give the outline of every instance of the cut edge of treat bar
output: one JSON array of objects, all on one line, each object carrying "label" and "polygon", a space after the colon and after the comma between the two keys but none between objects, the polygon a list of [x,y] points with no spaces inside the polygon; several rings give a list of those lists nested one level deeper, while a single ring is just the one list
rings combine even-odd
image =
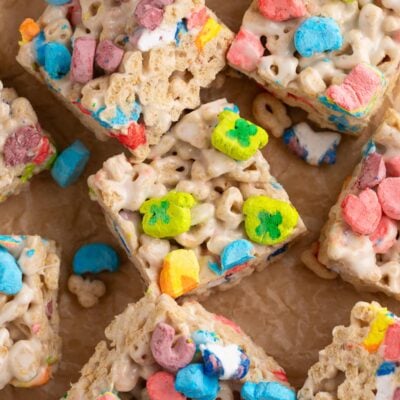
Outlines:
[{"label": "cut edge of treat bar", "polygon": [[251,360],[249,371],[245,378],[233,384],[232,390],[240,390],[240,385],[247,381],[269,381],[277,382],[290,388],[284,371],[273,358],[267,355],[262,348],[258,346],[233,322],[223,317],[209,312],[198,303],[194,301],[187,301],[181,307],[170,297],[165,294],[158,296],[154,287],[148,290],[144,298],[133,304],[128,305],[126,309],[112,321],[105,331],[106,339],[97,344],[94,354],[82,369],[80,379],[74,384],[64,398],[70,400],[82,399],[82,393],[86,400],[95,400],[99,394],[110,392],[123,392],[127,385],[120,387],[113,376],[121,372],[123,364],[139,370],[137,383],[134,388],[125,391],[132,393],[138,398],[142,398],[144,387],[147,379],[160,368],[152,357],[149,345],[151,335],[158,323],[163,322],[167,323],[174,327],[177,335],[182,334],[190,337],[191,333],[197,330],[207,330],[216,332],[225,344],[232,343],[240,346],[246,353]]},{"label": "cut edge of treat bar", "polygon": [[[305,251],[302,258],[304,264],[321,278],[332,279],[339,275],[342,279],[350,283],[358,289],[373,292],[381,292],[400,300],[400,290],[396,292],[390,289],[388,283],[384,281],[384,277],[379,281],[367,281],[360,278],[353,273],[344,263],[331,260],[328,254],[329,244],[329,237],[332,233],[336,224],[345,224],[341,215],[341,204],[345,197],[352,192],[352,188],[358,179],[361,172],[363,160],[366,158],[364,154],[355,169],[351,177],[344,182],[342,190],[335,205],[330,210],[328,219],[325,225],[322,229],[319,241],[313,244],[312,248]],[[370,139],[379,146],[389,145],[394,142],[396,148],[400,149],[400,114],[393,109],[388,109],[384,116],[383,122],[378,128],[376,132]]]},{"label": "cut edge of treat bar", "polygon": [[[356,400],[375,399],[378,392],[381,397],[394,384],[386,381],[378,382],[378,368],[387,363],[393,365],[393,360],[388,360],[386,352],[386,336],[388,328],[396,321],[398,327],[398,318],[376,302],[369,303],[361,301],[355,304],[351,311],[350,324],[346,326],[336,326],[333,330],[331,343],[319,352],[318,361],[309,369],[307,378],[303,386],[298,393],[298,400],[311,400],[352,399]],[[398,371],[385,375],[391,377],[398,380]],[[395,346],[392,339],[391,347]],[[381,398],[396,398],[385,396]],[[395,393],[396,387],[391,388]]]},{"label": "cut edge of treat bar", "polygon": [[[14,341],[14,345],[21,340],[38,339],[48,353],[42,356],[37,375],[31,381],[21,381],[14,376],[9,383],[16,387],[29,388],[46,384],[57,370],[61,359],[61,338],[59,334],[60,322],[58,307],[60,259],[61,250],[55,241],[45,239],[36,235],[0,235],[0,246],[8,250],[20,264],[27,262],[28,268],[33,261],[35,269],[29,275],[23,274],[23,290],[26,284],[28,290],[37,290],[34,299],[35,303],[41,302],[40,314],[36,315],[36,319],[32,322],[33,316],[27,322],[23,319],[29,315],[29,309],[17,319],[18,325],[13,327],[13,320],[6,322],[4,327],[8,326],[16,330],[23,337]],[[2,306],[17,301],[19,294],[15,296],[7,296],[2,293]],[[43,260],[41,264],[35,266],[40,260]],[[36,256],[39,261],[34,261]],[[0,316],[2,311],[0,307]]]},{"label": "cut edge of treat bar", "polygon": [[[264,248],[271,248],[270,253],[266,252],[252,260],[231,269],[219,276],[207,270],[207,275],[203,275],[204,280],[200,282],[199,286],[183,295],[186,296],[207,297],[214,289],[225,290],[240,283],[243,278],[250,275],[255,271],[259,272],[265,269],[269,264],[278,260],[296,241],[301,236],[307,231],[306,227],[300,215],[299,216],[298,223],[289,237],[281,243],[270,246],[265,245]],[[104,166],[94,175],[88,178],[88,182],[92,199],[98,202],[102,208],[105,215],[106,221],[108,226],[125,250],[135,266],[137,267],[146,286],[156,282],[147,270],[145,263],[141,261],[136,252],[130,251],[136,246],[129,244],[138,241],[140,232],[138,236],[129,234],[129,232],[135,232],[134,223],[123,218],[120,214],[121,211],[112,206],[112,189],[109,193],[96,185],[96,175],[105,171]],[[114,167],[118,174],[127,168],[129,162],[129,167],[135,167],[123,154],[109,158],[106,162],[114,161]],[[292,204],[287,193],[281,185],[279,185],[282,196],[268,194],[264,191],[262,194]],[[275,178],[269,171],[269,180],[265,182],[271,185],[278,183]],[[190,114],[193,114],[210,105],[217,104],[219,100],[205,104]],[[242,239],[247,239],[247,235],[244,232],[244,226],[241,227],[243,234]],[[268,161],[262,158],[263,162],[269,166]],[[178,247],[185,249],[183,245]],[[211,183],[215,178],[210,179]],[[253,184],[256,186],[259,181]],[[153,161],[150,158],[148,162]],[[179,126],[179,122],[175,127]]]}]

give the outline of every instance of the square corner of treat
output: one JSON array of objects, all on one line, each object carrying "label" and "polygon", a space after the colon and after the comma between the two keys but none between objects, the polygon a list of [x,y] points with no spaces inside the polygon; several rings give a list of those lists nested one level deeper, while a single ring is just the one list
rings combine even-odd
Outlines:
[{"label": "square corner of treat", "polygon": [[30,102],[25,98],[19,97],[15,90],[11,88],[5,88],[0,80],[0,129],[1,133],[0,150],[0,203],[4,201],[10,196],[18,194],[28,183],[31,178],[35,175],[50,167],[51,163],[55,156],[56,150],[49,135],[41,128],[36,114]]},{"label": "square corner of treat", "polygon": [[[388,109],[383,122],[362,149],[360,162],[356,167],[351,177],[346,180],[337,202],[330,211],[328,220],[322,231],[317,257],[319,262],[358,288],[373,292],[381,291],[400,300],[400,290],[398,285],[399,255],[398,239],[400,214],[397,210],[398,199],[396,190],[400,190],[400,134],[399,115],[394,109]],[[366,212],[357,215],[364,203],[366,207]]]},{"label": "square corner of treat", "polygon": [[129,150],[136,161],[142,161],[147,157],[151,146],[158,143],[162,136],[185,110],[196,108],[200,103],[200,89],[209,86],[226,64],[226,53],[234,35],[202,1],[180,0],[150,3],[134,0],[114,2],[106,1],[80,0],[61,5],[49,5],[38,20],[26,19],[20,28],[22,38],[18,60],[22,66],[45,83],[60,100],[91,130],[100,138],[114,138]]},{"label": "square corner of treat", "polygon": [[391,1],[383,1],[378,4],[369,2],[330,0],[298,0],[286,2],[284,7],[276,0],[254,0],[243,18],[242,26],[227,55],[229,64],[255,80],[276,96],[291,106],[303,108],[308,114],[309,118],[323,127],[359,136],[382,104],[384,99],[394,88],[399,77],[400,49],[399,24],[400,7]]},{"label": "square corner of treat", "polygon": [[60,265],[59,251],[55,243],[37,236],[13,235],[0,235],[0,327],[1,369],[0,390],[9,384],[15,387],[28,388],[44,385],[50,380],[61,358],[61,339],[59,335],[58,296]]},{"label": "square corner of treat", "polygon": [[207,295],[210,289],[218,286],[227,287],[232,286],[256,270],[260,270],[285,252],[293,241],[305,231],[304,223],[283,188],[270,173],[270,167],[260,150],[268,141],[267,133],[263,129],[240,117],[238,107],[222,99],[204,105],[183,117],[151,152],[145,163],[139,165],[130,163],[124,154],[112,157],[103,164],[103,168],[88,179],[93,199],[101,205],[105,214],[107,223],[138,269],[147,284],[155,284],[162,293],[166,293],[175,298],[185,295]]},{"label": "square corner of treat", "polygon": [[[137,398],[163,398],[162,393],[167,393],[175,398],[203,398],[205,394],[210,398],[239,398],[240,393],[250,393],[259,387],[259,390],[267,390],[270,396],[278,394],[289,400],[295,400],[295,393],[289,384],[284,370],[243,332],[234,322],[209,312],[196,302],[189,302],[180,307],[170,296],[163,295],[157,298],[147,296],[135,304],[131,304],[106,330],[107,341],[99,343],[94,354],[82,370],[80,379],[73,384],[66,398],[70,400],[77,400],[83,398],[87,400],[118,399],[133,395]],[[159,392],[158,387],[163,387],[166,392]],[[173,342],[177,344],[171,349]]]},{"label": "square corner of treat", "polygon": [[382,307],[376,302],[369,303],[359,302],[352,308],[349,326],[334,327],[332,343],[320,352],[319,361],[309,369],[307,380],[298,393],[298,400],[331,399],[373,399],[377,398],[396,399],[400,394],[398,378],[400,371],[399,367],[400,355],[399,347],[400,335],[400,319],[386,308]]}]

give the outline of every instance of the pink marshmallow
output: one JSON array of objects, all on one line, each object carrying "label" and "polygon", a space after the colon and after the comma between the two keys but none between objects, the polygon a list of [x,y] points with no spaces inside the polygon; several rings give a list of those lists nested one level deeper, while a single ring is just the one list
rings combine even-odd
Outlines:
[{"label": "pink marshmallow", "polygon": [[271,20],[280,22],[288,20],[305,16],[307,11],[305,6],[302,0],[258,0],[258,6],[261,13],[266,18]]},{"label": "pink marshmallow", "polygon": [[333,85],[328,88],[327,92],[327,96],[335,102],[339,106],[348,111],[352,111],[366,107],[373,98],[382,85],[381,78],[376,70],[362,63],[356,66],[349,74],[341,85]]},{"label": "pink marshmallow", "polygon": [[208,14],[207,9],[208,8],[204,7],[198,11],[194,11],[189,17],[187,23],[187,27],[189,30],[200,27],[204,26],[208,19]]},{"label": "pink marshmallow", "polygon": [[379,185],[377,190],[378,196],[383,212],[389,217],[396,220],[400,220],[400,177],[394,177],[390,178],[387,178]]},{"label": "pink marshmallow", "polygon": [[342,215],[344,220],[351,228],[355,232],[364,235],[371,235],[377,228],[382,216],[382,210],[375,192],[368,188],[361,192],[358,196],[351,194],[347,195],[341,204],[342,210]]},{"label": "pink marshmallow", "polygon": [[75,40],[74,44],[71,67],[71,80],[78,83],[85,84],[93,79],[94,67],[94,62],[96,47],[96,39],[89,37],[80,37]]},{"label": "pink marshmallow", "polygon": [[398,227],[396,222],[386,216],[382,216],[382,218],[376,230],[371,234],[369,238],[373,244],[374,249],[375,253],[380,254],[384,254],[395,244],[397,237],[398,231]]},{"label": "pink marshmallow", "polygon": [[400,177],[400,156],[396,156],[386,160],[385,164],[386,164],[387,175],[391,177]]},{"label": "pink marshmallow", "polygon": [[159,365],[170,372],[176,372],[180,369],[188,365],[192,360],[196,351],[196,345],[190,340],[182,336],[176,339],[175,336],[175,329],[171,326],[165,323],[159,323],[153,332],[151,340],[151,350],[154,358]]},{"label": "pink marshmallow", "polygon": [[362,168],[357,184],[360,189],[364,189],[368,187],[372,188],[378,185],[382,180],[386,178],[386,170],[385,163],[382,156],[377,152],[371,154],[365,159],[363,163]]},{"label": "pink marshmallow", "polygon": [[242,28],[237,35],[231,47],[228,52],[227,57],[228,60],[232,65],[236,66],[245,71],[251,72],[256,69],[264,53],[264,48],[261,43],[260,38],[252,33]]},{"label": "pink marshmallow", "polygon": [[76,26],[80,24],[82,21],[82,11],[80,3],[80,0],[73,0],[71,6],[69,7],[68,14],[69,19],[72,25],[72,26]]},{"label": "pink marshmallow", "polygon": [[98,66],[108,73],[112,73],[117,70],[122,60],[124,53],[123,49],[122,49],[117,46],[110,40],[102,40],[97,47],[95,59]]},{"label": "pink marshmallow", "polygon": [[400,324],[396,322],[396,324],[389,326],[385,336],[384,343],[384,358],[386,361],[399,362],[400,360]]},{"label": "pink marshmallow", "polygon": [[163,19],[165,6],[172,4],[174,0],[140,0],[136,7],[134,14],[140,25],[148,29],[153,30],[160,26]]}]

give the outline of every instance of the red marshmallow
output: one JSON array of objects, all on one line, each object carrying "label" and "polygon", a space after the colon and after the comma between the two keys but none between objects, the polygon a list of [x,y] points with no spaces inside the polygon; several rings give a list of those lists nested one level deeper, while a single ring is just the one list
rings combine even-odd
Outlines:
[{"label": "red marshmallow", "polygon": [[231,47],[228,52],[227,57],[228,61],[233,65],[236,66],[245,71],[251,72],[256,69],[264,53],[264,48],[261,43],[260,38],[251,32],[244,29],[241,29],[237,35]]},{"label": "red marshmallow", "polygon": [[97,47],[95,59],[96,60],[96,64],[106,72],[111,73],[115,72],[118,68],[122,60],[124,54],[124,50],[115,45],[112,41],[107,39],[108,40],[102,40]]},{"label": "red marshmallow", "polygon": [[387,361],[391,361],[396,362],[400,361],[400,324],[396,322],[396,324],[389,326],[385,336],[384,345],[384,359]]},{"label": "red marshmallow", "polygon": [[389,217],[396,220],[400,220],[400,177],[391,177],[386,179],[382,181],[377,190],[379,200],[382,207],[383,212]]},{"label": "red marshmallow", "polygon": [[146,385],[147,391],[151,400],[184,400],[187,398],[180,393],[175,390],[174,383],[175,379],[173,375],[165,371],[161,371],[154,374],[148,379]]},{"label": "red marshmallow", "polygon": [[262,15],[268,19],[280,22],[285,21],[290,19],[299,18],[305,16],[307,11],[305,6],[302,0],[259,0],[258,3],[259,9]]},{"label": "red marshmallow", "polygon": [[368,188],[360,193],[358,197],[352,194],[347,195],[341,204],[342,210],[342,215],[345,221],[351,228],[355,232],[364,235],[371,235],[377,228],[382,216],[382,210],[375,192]]},{"label": "red marshmallow", "polygon": [[385,216],[383,216],[376,230],[370,235],[370,239],[373,244],[374,249],[376,254],[384,254],[395,244],[398,232],[398,227],[396,222],[389,218]]},{"label": "red marshmallow", "polygon": [[94,67],[94,62],[96,47],[96,39],[89,37],[80,37],[75,40],[74,44],[71,67],[71,80],[78,83],[85,84],[93,79]]},{"label": "red marshmallow", "polygon": [[386,170],[385,163],[382,156],[376,152],[369,155],[364,161],[359,179],[358,180],[357,184],[360,189],[364,189],[368,187],[372,188],[378,185],[386,176]]},{"label": "red marshmallow", "polygon": [[387,175],[391,177],[400,177],[400,156],[396,156],[391,158],[386,161],[386,165]]}]

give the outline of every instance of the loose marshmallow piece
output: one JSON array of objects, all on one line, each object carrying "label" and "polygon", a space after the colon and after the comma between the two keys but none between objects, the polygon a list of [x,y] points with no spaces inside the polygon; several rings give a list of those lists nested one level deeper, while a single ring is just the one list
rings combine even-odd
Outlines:
[{"label": "loose marshmallow piece", "polygon": [[352,194],[346,196],[341,205],[343,218],[353,231],[362,235],[371,235],[377,228],[382,216],[382,209],[376,193],[371,189],[367,188],[357,196]]},{"label": "loose marshmallow piece", "polygon": [[341,140],[341,135],[333,132],[316,132],[306,123],[300,123],[285,132],[283,136],[284,143],[288,146],[290,150],[311,165],[317,166],[324,163],[333,164],[336,162],[336,152]]},{"label": "loose marshmallow piece", "polygon": [[70,77],[73,82],[84,84],[88,82],[93,79],[94,69],[94,61],[96,49],[96,39],[89,37],[80,37],[75,40],[74,45],[72,58],[71,73]]}]

